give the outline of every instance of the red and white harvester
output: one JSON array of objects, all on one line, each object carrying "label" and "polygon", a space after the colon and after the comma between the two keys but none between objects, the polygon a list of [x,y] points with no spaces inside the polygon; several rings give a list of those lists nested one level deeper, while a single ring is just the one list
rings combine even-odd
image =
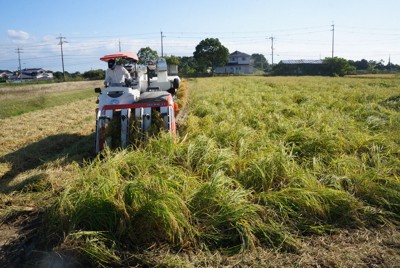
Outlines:
[{"label": "red and white harvester", "polygon": [[135,53],[129,52],[124,53],[123,52],[103,56],[100,60],[107,62],[111,59],[115,59],[117,63],[123,65],[131,74],[132,80],[116,84],[111,84],[102,88],[96,88],[94,92],[99,93],[98,100],[98,107],[96,110],[96,135],[95,152],[98,153],[106,147],[126,147],[130,144],[140,142],[147,139],[148,136],[154,134],[161,129],[164,129],[172,134],[176,133],[175,113],[178,107],[174,103],[175,94],[180,84],[180,80],[178,76],[168,76],[167,71],[167,65],[165,59],[161,58],[154,63],[143,65],[138,64],[138,57]]}]

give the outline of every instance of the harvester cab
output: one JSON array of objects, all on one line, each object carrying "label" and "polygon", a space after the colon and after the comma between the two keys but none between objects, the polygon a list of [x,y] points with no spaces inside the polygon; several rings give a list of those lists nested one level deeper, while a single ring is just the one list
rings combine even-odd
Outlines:
[{"label": "harvester cab", "polygon": [[111,84],[101,88],[96,88],[94,92],[99,93],[98,100],[98,107],[96,110],[96,135],[95,152],[98,153],[106,147],[126,147],[130,144],[140,142],[146,140],[148,136],[156,134],[163,129],[174,135],[176,130],[175,113],[178,107],[174,104],[175,94],[179,86],[180,80],[178,76],[167,76],[167,65],[164,59],[159,59],[156,63],[145,66],[137,64],[138,58],[136,54],[129,52],[126,53],[117,53],[103,56],[100,60],[107,62],[111,59],[115,59],[124,65],[126,69],[130,72],[132,79],[123,83]]}]

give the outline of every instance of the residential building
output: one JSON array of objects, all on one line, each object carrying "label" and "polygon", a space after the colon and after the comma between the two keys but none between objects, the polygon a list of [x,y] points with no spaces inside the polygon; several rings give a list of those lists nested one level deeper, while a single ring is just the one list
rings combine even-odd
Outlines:
[{"label": "residential building", "polygon": [[215,68],[215,73],[238,74],[253,74],[256,70],[253,65],[254,61],[251,57],[251,56],[245,53],[239,51],[235,51],[229,55],[229,59],[228,63],[224,66]]},{"label": "residential building", "polygon": [[0,78],[7,79],[12,75],[12,72],[6,71],[4,71],[0,73]]},{"label": "residential building", "polygon": [[11,76],[9,76],[9,80],[16,81],[33,81],[52,80],[53,78],[53,74],[52,72],[48,72],[41,68],[31,68],[29,69],[25,69],[21,70],[21,74],[18,73],[20,72],[16,72]]}]

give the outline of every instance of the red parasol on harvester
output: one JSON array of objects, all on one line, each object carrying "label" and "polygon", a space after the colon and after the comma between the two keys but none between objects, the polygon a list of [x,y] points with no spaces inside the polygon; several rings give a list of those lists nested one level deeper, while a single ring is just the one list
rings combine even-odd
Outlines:
[{"label": "red parasol on harvester", "polygon": [[138,62],[139,59],[136,53],[130,52],[121,52],[117,53],[106,55],[100,58],[100,60],[107,62],[111,59],[115,59],[119,58],[124,59],[129,59],[135,62]]}]

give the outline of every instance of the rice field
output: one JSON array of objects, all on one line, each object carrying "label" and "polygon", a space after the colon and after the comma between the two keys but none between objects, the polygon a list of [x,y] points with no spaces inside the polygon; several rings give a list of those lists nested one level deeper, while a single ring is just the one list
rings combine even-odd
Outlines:
[{"label": "rice field", "polygon": [[0,86],[0,101],[2,105],[2,109],[0,111],[0,119],[2,119],[34,111],[43,110],[43,109],[55,107],[63,104],[78,101],[76,100],[86,99],[93,96],[93,89],[102,84],[97,81],[83,81],[81,82],[49,84],[32,84],[12,86],[4,85]]},{"label": "rice field", "polygon": [[[106,152],[103,157],[95,157],[87,152],[94,123],[92,98],[56,107],[57,111],[71,110],[71,119],[55,129],[50,128],[49,123],[41,122],[44,133],[35,140],[24,140],[27,135],[7,141],[8,149],[3,149],[1,166],[7,181],[0,200],[18,203],[16,196],[43,208],[43,221],[38,231],[43,239],[37,242],[47,257],[34,258],[35,264],[47,265],[53,261],[85,266],[182,267],[221,267],[225,265],[243,267],[262,265],[271,260],[269,266],[370,266],[376,256],[385,256],[379,264],[389,266],[400,261],[398,225],[400,208],[400,77],[327,78],[323,77],[245,77],[188,78],[184,84],[189,93],[183,120],[179,121],[179,134],[175,139],[164,133],[137,147]],[[358,249],[348,258],[342,258],[347,252],[333,251],[324,258],[309,249],[330,239],[339,239],[329,246],[344,245],[345,233],[359,233],[372,237],[372,233],[381,234],[386,242],[375,247],[356,239]],[[22,153],[12,155],[12,151],[43,138],[53,143],[68,138],[71,147],[60,145],[60,153],[39,151],[45,156],[43,161],[16,168],[19,164],[11,157],[22,157]],[[0,124],[11,133],[15,126],[12,118],[1,119]],[[37,113],[51,119],[52,114],[44,109],[20,115],[18,119]],[[61,129],[69,131],[60,139],[50,140],[46,135],[57,136]],[[37,200],[39,196],[47,196],[48,202]],[[28,161],[34,156],[25,156]]]}]

